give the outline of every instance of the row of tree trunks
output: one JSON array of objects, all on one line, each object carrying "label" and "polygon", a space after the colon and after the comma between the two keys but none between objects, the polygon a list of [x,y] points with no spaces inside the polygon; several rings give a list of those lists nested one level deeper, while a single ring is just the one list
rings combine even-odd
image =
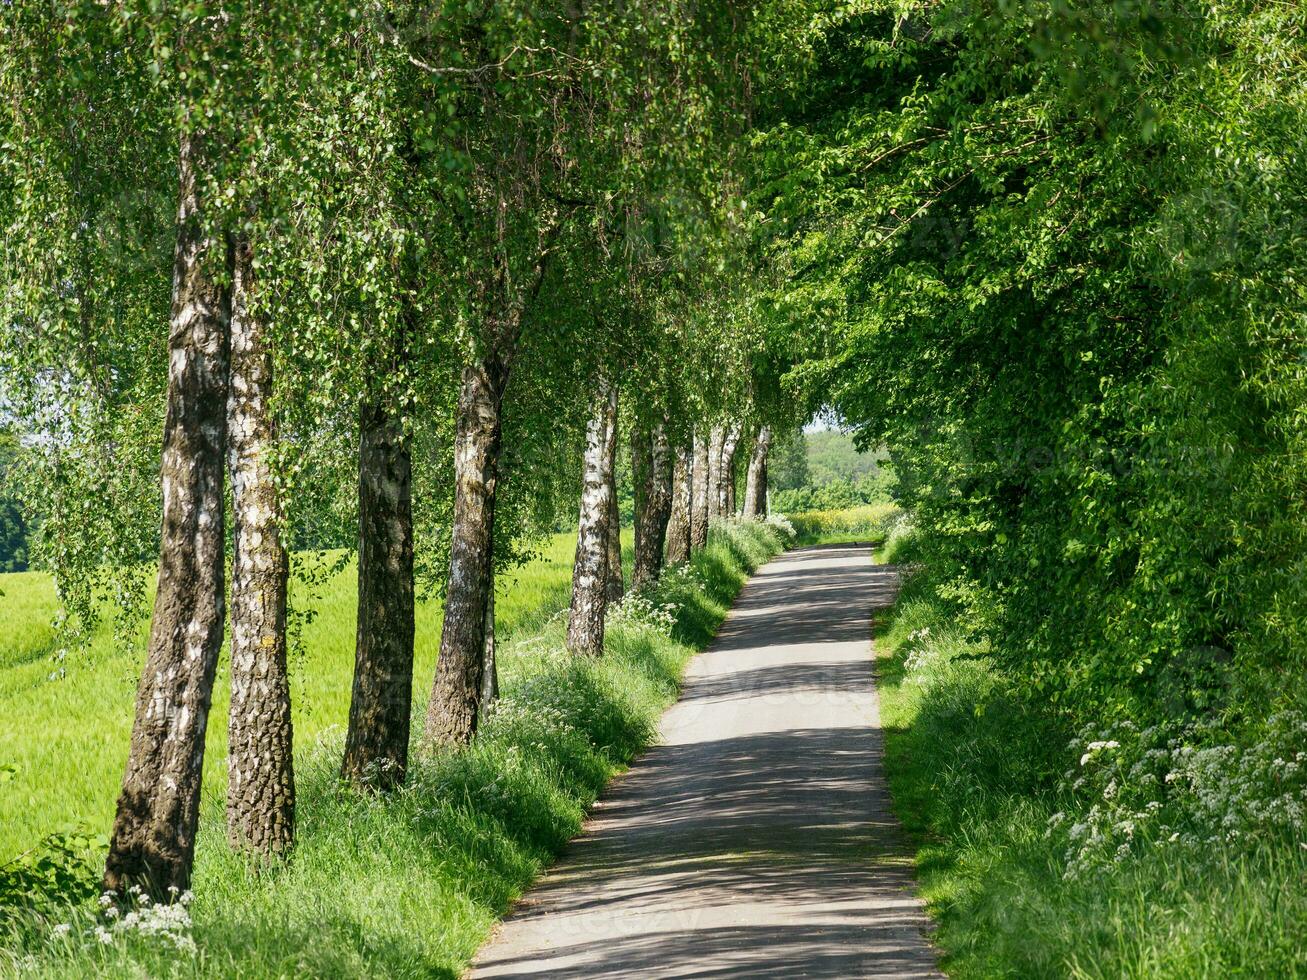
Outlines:
[{"label": "row of tree trunks", "polygon": [[606,606],[616,433],[617,389],[605,383],[597,395],[593,411],[587,426],[577,544],[574,564],[570,613],[566,640],[567,648],[574,654],[599,656],[603,651]]},{"label": "row of tree trunks", "polygon": [[206,232],[198,180],[213,164],[202,135],[186,134],[181,141],[179,204],[169,334],[169,371],[161,473],[163,510],[158,581],[145,665],[140,681],[130,748],[106,863],[105,888],[124,898],[129,887],[139,884],[157,899],[167,899],[170,889],[185,890],[190,884],[208,716],[218,655],[224,632],[224,479],[230,346],[230,292],[212,274],[215,256],[226,248],[223,241]]},{"label": "row of tree trunks", "polygon": [[276,447],[272,403],[273,366],[265,326],[255,310],[253,296],[253,250],[248,240],[240,240],[233,255],[227,445],[234,522],[231,601],[229,747],[227,805],[228,836],[234,848],[262,856],[281,856],[291,849],[294,838],[295,793],[286,629],[288,558],[280,530],[282,516],[272,457]]},{"label": "row of tree trunks", "polygon": [[757,436],[747,471],[743,517],[756,519],[767,517],[767,462],[771,439],[771,430],[769,426],[762,426]]},{"label": "row of tree trunks", "polygon": [[[208,718],[225,615],[224,461],[230,472],[233,521],[231,648],[227,828],[232,847],[260,858],[282,857],[294,846],[295,792],[286,628],[289,560],[281,532],[282,512],[274,471],[273,367],[268,337],[254,300],[254,247],[249,238],[229,239],[205,224],[200,177],[217,164],[203,134],[187,134],[180,145],[180,186],[169,337],[169,376],[161,478],[164,501],[158,583],[146,659],[138,690],[132,738],[103,881],[124,903],[135,885],[158,901],[170,901],[190,885]],[[220,257],[225,259],[226,278],[213,275]]]},{"label": "row of tree trunks", "polygon": [[434,744],[460,744],[469,741],[477,727],[485,679],[487,644],[493,642],[493,555],[496,490],[501,437],[501,405],[508,372],[496,357],[488,357],[465,367],[458,404],[455,446],[455,497],[451,559],[436,674],[426,718],[425,739]]},{"label": "row of tree trunks", "polygon": [[387,790],[403,783],[406,777],[410,731],[415,625],[411,491],[411,448],[399,420],[381,399],[363,405],[360,412],[358,577],[356,653],[349,721],[341,770],[342,778],[360,788]]},{"label": "row of tree trunks", "polygon": [[672,455],[672,478],[666,538],[666,563],[670,565],[680,564],[689,560],[691,552],[691,516],[693,507],[691,474],[693,466],[693,449],[689,446],[684,446],[676,449]]},{"label": "row of tree trunks", "polygon": [[[635,504],[635,556],[632,586],[638,588],[657,579],[662,569],[665,543],[669,562],[686,559],[674,557],[673,536],[682,532],[672,519],[674,486],[671,452],[663,423],[659,421],[651,426],[634,426],[632,434],[632,464]],[[688,557],[688,538],[685,549]]]}]

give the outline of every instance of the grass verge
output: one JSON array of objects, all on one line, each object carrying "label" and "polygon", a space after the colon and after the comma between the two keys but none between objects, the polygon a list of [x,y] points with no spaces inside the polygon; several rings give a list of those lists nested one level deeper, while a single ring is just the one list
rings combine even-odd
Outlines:
[{"label": "grass verge", "polygon": [[[1073,738],[1042,705],[1021,698],[987,658],[984,645],[967,639],[927,573],[909,577],[898,602],[877,628],[878,679],[886,737],[886,768],[897,811],[915,842],[922,891],[939,928],[935,938],[951,977],[1307,977],[1307,845],[1267,832],[1184,847],[1119,820],[1102,832],[1118,832],[1128,846],[1091,867],[1076,868],[1069,841],[1091,848],[1108,805],[1069,784],[1065,772],[1088,773],[1096,763],[1069,746]],[[881,558],[893,562],[913,562],[911,532],[892,534]],[[1108,801],[1129,788],[1122,782],[1104,787]]]},{"label": "grass verge", "polygon": [[501,652],[504,697],[471,747],[417,760],[405,789],[379,799],[344,790],[335,779],[343,733],[327,727],[300,750],[299,841],[291,863],[257,874],[229,851],[223,838],[220,798],[206,794],[192,903],[185,923],[149,914],[133,929],[106,929],[93,903],[10,917],[0,971],[28,976],[270,977],[295,976],[457,977],[499,917],[575,832],[605,783],[653,740],[659,715],[676,697],[683,666],[710,638],[751,571],[783,547],[781,531],[764,523],[733,523],[715,528],[707,548],[651,589],[612,612],[605,657],[590,661],[571,657],[562,650],[563,614],[538,618],[535,632],[519,631]]}]

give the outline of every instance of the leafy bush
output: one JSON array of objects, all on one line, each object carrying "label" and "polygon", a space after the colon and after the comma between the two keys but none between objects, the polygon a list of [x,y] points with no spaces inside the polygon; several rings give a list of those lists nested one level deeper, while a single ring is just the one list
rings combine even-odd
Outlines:
[{"label": "leafy bush", "polygon": [[17,911],[44,911],[69,903],[81,902],[98,894],[101,877],[101,862],[108,843],[105,837],[81,827],[50,834],[36,847],[0,867],[0,915],[11,915]]},{"label": "leafy bush", "polygon": [[[1307,966],[1307,848],[1301,843],[1307,834],[1307,722],[1299,711],[1282,710],[1241,743],[1216,721],[1139,727],[1128,722],[1091,725],[1076,734],[1067,711],[1012,679],[986,640],[968,629],[953,585],[930,565],[910,577],[878,638],[883,722],[887,728],[886,764],[896,808],[920,844],[918,867],[950,975],[964,977],[1015,976],[1131,977],[1296,976]],[[902,529],[892,543],[898,556],[920,553],[917,535]]]},{"label": "leafy bush", "polygon": [[852,508],[863,505],[889,503],[892,499],[897,480],[892,471],[887,469],[855,479],[844,479],[818,484],[810,484],[791,489],[772,491],[771,506],[775,509],[784,512],[816,510],[834,510]]}]

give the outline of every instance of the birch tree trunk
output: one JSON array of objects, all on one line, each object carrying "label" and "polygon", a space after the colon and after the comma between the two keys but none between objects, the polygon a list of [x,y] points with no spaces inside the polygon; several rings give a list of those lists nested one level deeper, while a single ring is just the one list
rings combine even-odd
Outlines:
[{"label": "birch tree trunk", "polygon": [[[657,576],[649,572],[654,562],[648,552],[649,544],[647,537],[647,511],[649,506],[652,474],[652,439],[649,427],[637,418],[632,426],[630,448],[634,510],[633,520],[634,538],[634,554],[632,580],[632,588],[636,589]],[[660,552],[657,559],[660,564],[662,556]]]},{"label": "birch tree trunk", "polygon": [[359,492],[359,527],[356,653],[349,721],[340,776],[357,787],[385,791],[402,784],[406,777],[410,732],[415,628],[414,561],[411,498],[411,448],[399,418],[380,399],[362,404],[360,415]]},{"label": "birch tree trunk", "polygon": [[710,456],[709,443],[699,431],[695,433],[693,447],[693,461],[690,481],[692,492],[690,545],[692,550],[702,549],[707,543],[709,517],[709,464]]},{"label": "birch tree trunk", "polygon": [[285,855],[293,846],[295,803],[291,707],[287,663],[286,617],[288,557],[280,536],[281,506],[270,457],[275,447],[275,429],[271,409],[273,366],[265,328],[253,308],[253,252],[248,240],[236,243],[233,266],[227,444],[234,521],[231,596],[229,763],[226,817],[229,840],[234,848],[266,857]]},{"label": "birch tree trunk", "polygon": [[571,653],[597,656],[603,653],[604,625],[607,602],[608,531],[612,491],[612,473],[615,455],[616,389],[605,385],[597,397],[595,407],[587,428],[583,467],[583,481],[568,630],[566,644]]},{"label": "birch tree trunk", "polygon": [[759,430],[750,460],[747,473],[743,516],[756,519],[767,516],[766,490],[767,486],[767,462],[771,439],[771,430],[769,426],[764,426]]},{"label": "birch tree trunk", "polygon": [[[624,584],[621,549],[621,527],[620,512],[616,484],[616,464],[610,468],[610,477],[607,536],[606,594],[610,602],[619,601],[624,593]],[[613,439],[613,453],[616,457],[617,433],[615,428]]]},{"label": "birch tree trunk", "polygon": [[[494,543],[496,498],[501,450],[503,401],[524,318],[538,296],[562,221],[557,213],[547,215],[538,229],[537,252],[529,275],[515,283],[501,257],[490,262],[488,274],[474,276],[475,306],[484,314],[480,338],[484,346],[478,358],[464,367],[458,404],[455,444],[455,494],[450,565],[437,667],[426,715],[424,739],[428,745],[468,743],[476,732],[485,695],[496,690],[494,616]],[[499,199],[500,210],[508,206],[507,200]]]},{"label": "birch tree trunk", "polygon": [[723,442],[718,491],[719,513],[721,517],[733,517],[735,512],[735,491],[734,486],[735,458],[741,434],[740,426],[736,424],[727,429]]},{"label": "birch tree trunk", "polygon": [[678,449],[673,453],[669,510],[669,518],[667,524],[666,563],[671,566],[690,560],[691,545],[692,482],[693,450],[689,445]]},{"label": "birch tree trunk", "polygon": [[713,426],[710,432],[708,447],[707,476],[707,512],[709,520],[721,516],[722,461],[726,432],[722,426]]},{"label": "birch tree trunk", "polygon": [[635,554],[632,587],[637,588],[658,578],[662,569],[664,544],[670,530],[669,518],[672,510],[672,473],[670,451],[662,423],[658,422],[650,428],[635,427],[632,438],[632,463],[635,494]]},{"label": "birch tree trunk", "polygon": [[476,731],[484,688],[487,645],[493,643],[493,550],[496,491],[501,438],[501,404],[508,371],[493,355],[465,368],[459,400],[455,449],[455,502],[450,567],[436,675],[426,717],[426,740],[437,745],[467,743]]},{"label": "birch tree trunk", "polygon": [[166,901],[190,886],[207,724],[217,659],[224,631],[224,455],[229,364],[230,294],[212,275],[212,263],[226,252],[219,238],[206,232],[197,177],[211,167],[202,135],[183,135],[180,147],[180,187],[169,333],[169,374],[161,472],[163,511],[158,582],[145,666],[139,684],[131,743],[107,857],[104,887],[123,897],[129,885],[141,885],[155,900]]}]

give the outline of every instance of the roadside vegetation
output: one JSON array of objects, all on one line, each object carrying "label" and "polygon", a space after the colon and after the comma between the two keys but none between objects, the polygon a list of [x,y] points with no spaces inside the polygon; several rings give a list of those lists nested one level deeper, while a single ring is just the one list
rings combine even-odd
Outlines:
[{"label": "roadside vegetation", "polygon": [[875,544],[882,542],[899,511],[898,505],[888,502],[840,509],[808,510],[785,513],[801,544],[814,544],[856,542]]},{"label": "roadside vegetation", "polygon": [[[81,854],[53,895],[29,894],[24,908],[6,910],[0,971],[33,976],[457,976],[510,903],[578,830],[586,810],[607,782],[652,740],[660,712],[675,698],[684,664],[708,641],[750,572],[788,543],[782,522],[728,521],[715,525],[707,546],[691,560],[609,609],[604,657],[579,659],[565,650],[567,562],[548,558],[523,568],[517,602],[505,606],[511,632],[501,645],[502,697],[471,747],[420,757],[402,791],[381,796],[353,791],[340,783],[338,770],[352,653],[349,642],[328,643],[294,669],[295,685],[311,682],[320,696],[302,699],[314,712],[300,717],[311,737],[298,739],[300,832],[294,864],[261,874],[229,850],[222,832],[222,773],[216,765],[208,774],[193,892],[180,906],[145,907],[106,921],[97,900],[100,869],[94,853]],[[315,628],[352,637],[350,590],[345,583],[325,597]],[[122,706],[96,690],[98,670],[68,675],[57,688],[99,705],[97,725]],[[68,802],[56,785],[67,768],[23,780],[41,798],[38,813],[49,818]],[[122,744],[109,744],[99,752],[106,772],[121,764]],[[127,665],[101,664],[110,675],[129,674]],[[63,899],[78,888],[86,900],[70,907]],[[27,728],[28,740],[43,741],[39,729]],[[14,866],[0,880],[13,888]],[[117,727],[125,740],[127,717]]]},{"label": "roadside vegetation", "polygon": [[1180,729],[1166,723],[1098,722],[1077,728],[1059,707],[1019,683],[994,654],[987,639],[967,629],[966,614],[906,521],[893,530],[879,558],[911,568],[896,606],[886,613],[877,631],[878,683],[887,738],[886,766],[896,810],[916,842],[918,873],[951,977],[1029,976],[1210,978],[1220,976],[1295,977],[1307,969],[1307,717],[1291,708],[1279,711],[1254,735],[1240,739],[1216,727]]},{"label": "roadside vegetation", "polygon": [[[688,589],[717,610],[749,561],[778,544],[758,521],[789,512],[801,540],[878,540],[914,571],[888,637],[899,801],[939,857],[931,891],[955,969],[980,973],[1275,974],[1304,970],[1301,876],[1307,821],[1307,4],[1278,0],[628,0],[616,1],[0,1],[0,572],[35,571],[0,584],[0,705],[11,713],[0,740],[3,945],[28,972],[449,972],[641,738],[689,645],[705,643],[713,618],[678,600],[676,630],[622,597]],[[104,903],[97,922],[30,919],[45,898]],[[174,935],[177,963],[133,950],[144,934]]]}]

